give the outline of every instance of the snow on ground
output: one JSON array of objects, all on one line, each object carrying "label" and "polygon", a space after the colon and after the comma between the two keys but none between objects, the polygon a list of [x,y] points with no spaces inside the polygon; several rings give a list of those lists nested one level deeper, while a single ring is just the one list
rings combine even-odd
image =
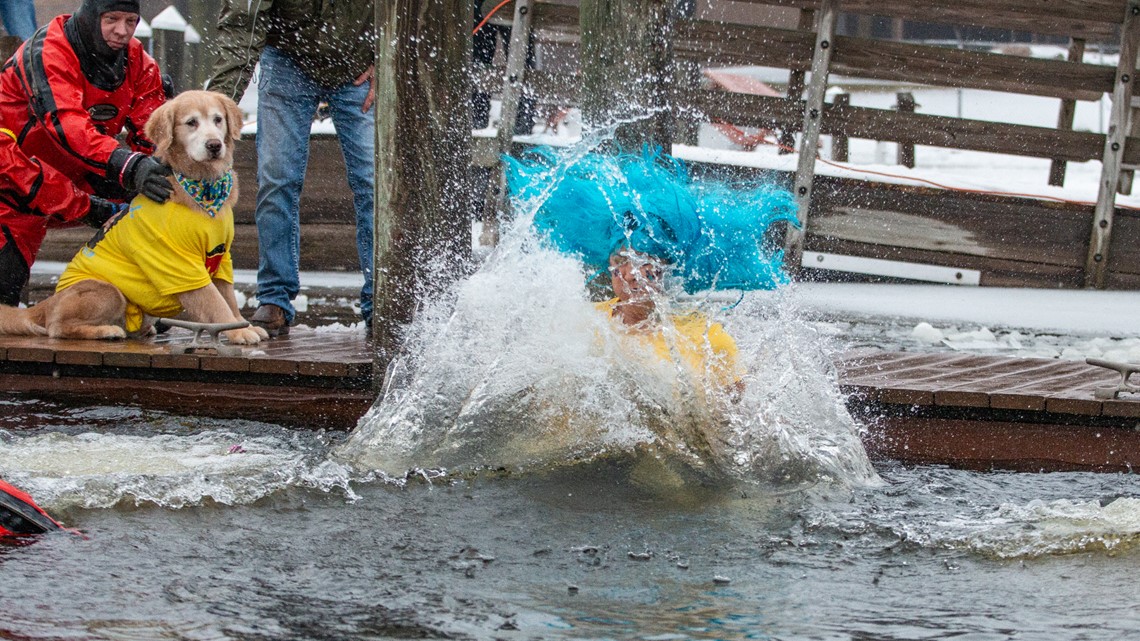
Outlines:
[{"label": "snow on ground", "polygon": [[961,287],[941,285],[867,284],[849,283],[803,283],[795,286],[795,296],[804,315],[814,321],[821,332],[847,347],[867,347],[911,351],[954,351],[1007,354],[1013,356],[1084,360],[1087,356],[1140,364],[1140,294],[1128,291],[1061,290]]}]

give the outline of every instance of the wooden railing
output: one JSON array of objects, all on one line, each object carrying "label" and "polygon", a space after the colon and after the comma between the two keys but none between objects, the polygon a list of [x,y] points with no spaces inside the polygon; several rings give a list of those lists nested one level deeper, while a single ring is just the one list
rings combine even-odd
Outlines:
[{"label": "wooden railing", "polygon": [[[1137,48],[1140,35],[1140,0],[1070,0],[1043,4],[1037,0],[965,0],[952,3],[932,0],[746,0],[751,3],[801,10],[800,29],[722,23],[674,16],[669,24],[671,63],[679,71],[664,79],[679,137],[657,143],[685,142],[686,119],[781,130],[786,142],[797,133],[800,150],[815,150],[822,135],[1036,157],[1053,160],[1051,183],[1063,183],[1066,162],[1099,160],[1103,166],[1096,206],[901,186],[815,176],[816,153],[801,153],[797,171],[788,179],[799,201],[802,229],[789,231],[785,239],[789,264],[799,266],[805,251],[845,251],[867,258],[921,262],[980,271],[982,284],[1140,288],[1140,222],[1135,211],[1115,207],[1117,188],[1130,189],[1132,168],[1140,167],[1140,138],[1131,135]],[[894,83],[994,91],[1062,99],[1056,129],[834,104],[825,100],[829,74]],[[962,25],[991,27],[1070,37],[1070,59],[1042,59],[909,42],[850,37],[835,33],[840,11]],[[500,93],[509,110],[522,93],[544,104],[582,105],[582,72],[563,75],[526,69],[520,47],[512,47],[506,69],[479,75],[475,82],[490,93]],[[684,68],[749,65],[783,68],[789,72],[788,95],[780,97],[735,94],[700,88]],[[581,30],[577,7],[517,0],[515,41],[530,36],[539,44],[575,45]],[[944,244],[897,232],[876,236],[871,228],[889,211],[895,223],[958,227],[973,242]],[[1107,93],[1113,100],[1106,134],[1070,130],[1076,101],[1099,101]],[[1107,42],[1122,51],[1117,68],[1083,63],[1079,55],[1088,41]],[[511,150],[511,138],[502,132],[495,146],[476,155],[486,164],[494,164],[499,153]]]}]

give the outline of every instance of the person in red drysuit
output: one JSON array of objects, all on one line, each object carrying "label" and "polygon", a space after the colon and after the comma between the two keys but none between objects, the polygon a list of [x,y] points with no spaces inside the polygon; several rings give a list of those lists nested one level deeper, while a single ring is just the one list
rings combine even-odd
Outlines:
[{"label": "person in red drysuit", "polygon": [[[166,179],[171,170],[150,156],[154,146],[142,132],[152,112],[166,100],[159,68],[133,35],[139,20],[139,0],[84,0],[75,14],[56,17],[27,40],[0,69],[0,123],[15,132],[21,151],[59,170],[84,190],[106,198],[125,201],[139,192],[163,203],[173,188]],[[125,147],[115,138],[125,132]]]},{"label": "person in red drysuit", "polygon": [[[81,220],[98,225],[112,214],[115,206],[98,198],[86,198],[74,189],[121,202],[139,193],[163,203],[172,191],[169,168],[149,156],[154,144],[143,135],[144,124],[166,97],[159,68],[133,35],[140,18],[138,0],[84,0],[75,14],[59,16],[34,33],[0,69],[0,126],[13,132],[0,141],[0,226],[0,303],[16,305],[48,227],[69,225]],[[115,138],[125,132],[126,147]]]},{"label": "person in red drysuit", "polygon": [[119,208],[116,204],[80,190],[71,180],[51,167],[22,153],[16,143],[15,133],[0,126],[0,304],[15,306],[20,302],[21,292],[28,280],[31,266],[49,227],[72,225],[81,222],[97,227],[107,221]]}]

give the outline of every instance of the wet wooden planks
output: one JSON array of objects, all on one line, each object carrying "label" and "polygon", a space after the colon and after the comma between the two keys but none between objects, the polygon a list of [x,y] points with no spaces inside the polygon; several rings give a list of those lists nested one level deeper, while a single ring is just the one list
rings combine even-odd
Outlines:
[{"label": "wet wooden planks", "polygon": [[194,415],[258,420],[305,428],[350,429],[375,399],[371,387],[371,351],[360,332],[325,332],[295,327],[290,334],[254,347],[243,348],[241,356],[227,356],[172,353],[171,347],[191,342],[192,333],[174,328],[165,335],[139,340],[111,341],[80,341],[0,336],[0,385],[10,392],[89,403],[127,404]]},{"label": "wet wooden planks", "polygon": [[1125,395],[1120,399],[1098,400],[1093,393],[1098,386],[1116,386],[1119,374],[1080,362],[1001,356],[866,351],[847,355],[838,364],[842,386],[852,395],[849,405],[867,424],[863,440],[871,457],[918,464],[938,464],[976,470],[1132,472],[1140,466],[1140,395]]},{"label": "wet wooden planks", "polygon": [[[862,439],[873,457],[911,463],[933,463],[973,469],[1130,471],[1140,466],[1140,395],[1125,395],[1119,400],[1099,400],[1093,393],[1098,386],[1116,385],[1117,373],[1078,362],[979,354],[890,352],[872,349],[842,354],[837,360],[838,381],[849,396],[848,406],[866,427]],[[186,414],[267,421],[300,428],[351,429],[373,403],[371,349],[359,333],[293,328],[291,334],[229,356],[171,354],[171,346],[190,342],[191,333],[176,329],[158,338],[109,342],[0,337],[0,385],[9,392],[90,403],[130,404]]]},{"label": "wet wooden planks", "polygon": [[191,343],[192,335],[188,331],[173,329],[166,334],[148,338],[119,341],[88,341],[53,339],[37,337],[4,337],[0,342],[0,364],[33,363],[96,368],[126,368],[142,370],[167,370],[263,374],[290,377],[306,377],[359,382],[367,382],[371,375],[371,352],[360,334],[348,332],[321,332],[305,329],[297,329],[289,335],[255,346],[243,348],[241,356],[227,356],[172,353],[171,347]]},{"label": "wet wooden planks", "polygon": [[1072,420],[1095,417],[1129,419],[1140,418],[1140,398],[1104,400],[1096,399],[1094,393],[1096,387],[1114,385],[1120,379],[1117,373],[1081,362],[1046,359],[952,353],[863,352],[845,357],[839,364],[841,384],[850,392],[871,403],[883,406],[905,406],[916,409],[953,408],[1047,414]]}]

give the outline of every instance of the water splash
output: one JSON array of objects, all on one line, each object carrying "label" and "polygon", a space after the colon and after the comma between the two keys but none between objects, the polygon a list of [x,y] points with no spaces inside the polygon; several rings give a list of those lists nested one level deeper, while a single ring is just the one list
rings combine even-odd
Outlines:
[{"label": "water splash", "polygon": [[0,441],[0,476],[32,494],[43,507],[56,510],[150,504],[174,509],[211,503],[230,505],[248,504],[290,486],[343,491],[350,499],[355,496],[349,486],[349,470],[325,459],[326,446],[312,433],[289,433],[282,428],[254,434],[220,430],[208,430],[191,434],[126,434],[83,432],[74,434],[50,432],[28,436],[4,432]]},{"label": "water splash", "polygon": [[1140,544],[1140,499],[1123,497],[1110,502],[1063,499],[1049,501],[1035,500],[1025,504],[1002,504],[987,515],[965,515],[959,518],[945,518],[929,527],[905,523],[905,534],[908,539],[928,547],[944,547],[962,549],[998,558],[1030,558],[1048,555],[1084,552],[1117,552],[1131,549]]},{"label": "water splash", "polygon": [[471,471],[486,467],[534,471],[612,457],[634,457],[656,466],[655,483],[763,481],[781,483],[813,483],[823,479],[862,485],[877,479],[857,437],[859,429],[845,410],[825,343],[795,311],[793,291],[750,297],[729,311],[712,299],[659,300],[662,317],[700,311],[723,323],[737,340],[746,389],[739,399],[641,346],[596,309],[584,284],[593,276],[575,259],[549,249],[533,234],[531,219],[566,167],[608,138],[603,133],[571,149],[550,172],[549,186],[516,210],[499,245],[475,274],[457,283],[446,295],[426,300],[408,330],[403,354],[390,365],[384,393],[333,457],[363,471],[403,478],[409,470]]},{"label": "water splash", "polygon": [[979,473],[939,467],[907,468],[887,466],[883,473],[890,483],[840,499],[815,501],[802,514],[804,531],[822,539],[838,536],[863,553],[884,548],[921,548],[969,553],[995,559],[1025,559],[1077,553],[1102,553],[1110,556],[1136,549],[1140,541],[1140,501],[1134,476],[1080,473],[1025,474]]}]

